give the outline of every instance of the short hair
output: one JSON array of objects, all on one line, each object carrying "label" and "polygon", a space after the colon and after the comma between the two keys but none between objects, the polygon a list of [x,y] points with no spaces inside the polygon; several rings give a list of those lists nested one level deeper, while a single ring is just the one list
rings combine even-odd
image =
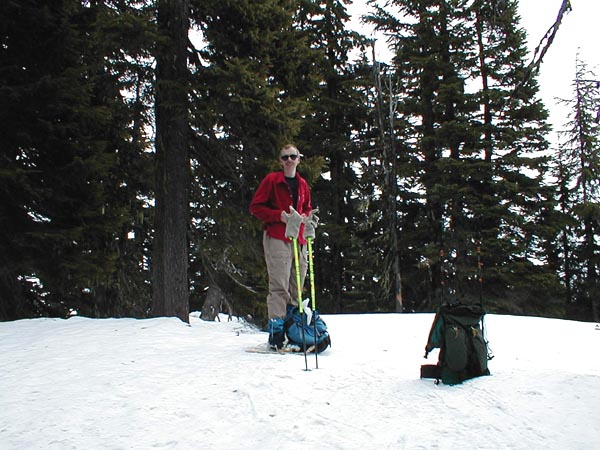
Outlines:
[{"label": "short hair", "polygon": [[279,153],[280,153],[286,150],[292,149],[296,150],[297,154],[300,155],[300,153],[298,149],[295,145],[291,144],[285,144],[281,149]]},{"label": "short hair", "polygon": [[286,150],[293,149],[295,150],[297,154],[300,158],[304,158],[304,156],[294,144],[287,144],[283,146],[279,152],[279,154],[280,156],[282,152]]}]

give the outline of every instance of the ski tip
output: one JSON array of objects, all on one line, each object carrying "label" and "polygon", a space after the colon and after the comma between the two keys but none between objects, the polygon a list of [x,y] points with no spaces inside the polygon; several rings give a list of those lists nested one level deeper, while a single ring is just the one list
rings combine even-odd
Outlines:
[{"label": "ski tip", "polygon": [[272,349],[266,344],[259,344],[261,345],[250,347],[245,349],[246,352],[251,353],[272,354],[270,353],[275,354],[280,353],[276,350]]},{"label": "ski tip", "polygon": [[[256,346],[250,347],[244,350],[249,353],[272,354],[292,354],[303,355],[304,353],[300,346],[294,345],[287,345],[280,349],[275,349],[271,348],[268,344],[261,344]],[[312,346],[306,349],[306,354],[313,353],[315,350],[315,346]]]}]

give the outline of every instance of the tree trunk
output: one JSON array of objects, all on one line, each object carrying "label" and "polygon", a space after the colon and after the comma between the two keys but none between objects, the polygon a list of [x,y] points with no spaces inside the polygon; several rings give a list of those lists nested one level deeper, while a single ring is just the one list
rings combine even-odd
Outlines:
[{"label": "tree trunk", "polygon": [[388,231],[387,239],[389,243],[391,277],[389,281],[393,291],[394,311],[400,313],[404,311],[402,292],[402,281],[400,269],[397,217],[397,179],[395,143],[395,126],[394,119],[396,112],[396,106],[394,102],[395,94],[393,90],[391,78],[387,76],[386,87],[388,91],[389,107],[387,116],[389,132],[389,141],[386,137],[383,101],[383,88],[379,66],[376,62],[375,51],[373,43],[373,59],[375,66],[375,78],[377,101],[377,114],[382,150],[382,166],[384,170],[384,190],[386,210],[384,226]]},{"label": "tree trunk", "polygon": [[188,213],[190,168],[188,144],[188,76],[186,56],[189,21],[189,7],[188,0],[159,0],[157,22],[160,35],[166,40],[158,46],[156,77],[156,166],[155,205],[155,232],[152,265],[152,277],[153,291],[152,314],[156,316],[175,316],[189,323],[188,250]]}]

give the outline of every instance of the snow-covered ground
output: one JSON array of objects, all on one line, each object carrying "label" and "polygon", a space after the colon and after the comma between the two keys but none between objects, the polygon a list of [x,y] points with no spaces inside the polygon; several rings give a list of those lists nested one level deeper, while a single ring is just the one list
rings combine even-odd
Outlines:
[{"label": "snow-covered ground", "polygon": [[419,380],[420,364],[436,362],[436,353],[423,360],[424,348],[433,318],[432,314],[325,315],[334,346],[318,357],[318,370],[314,354],[308,356],[308,372],[302,355],[254,354],[244,350],[267,340],[267,335],[239,321],[204,322],[192,313],[190,327],[176,319],[39,319],[0,323],[0,450],[23,450],[174,449],[178,450],[363,449],[488,449],[567,450],[600,448],[600,331],[596,324],[526,317],[488,315],[484,324],[495,357],[490,363],[491,376],[474,379],[457,386],[435,385],[432,380]]}]

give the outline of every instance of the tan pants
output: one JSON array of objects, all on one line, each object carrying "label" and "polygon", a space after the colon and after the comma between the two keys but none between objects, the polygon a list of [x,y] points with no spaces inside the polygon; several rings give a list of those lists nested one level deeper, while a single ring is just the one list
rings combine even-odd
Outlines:
[{"label": "tan pants", "polygon": [[[298,291],[296,285],[296,270],[294,263],[293,247],[292,243],[269,237],[265,232],[263,235],[263,245],[269,280],[269,292],[267,297],[268,319],[284,318],[286,314],[286,308],[288,304],[298,305]],[[298,245],[300,269],[300,281],[301,291],[306,276],[307,268],[307,250],[305,245],[303,246]]]}]

